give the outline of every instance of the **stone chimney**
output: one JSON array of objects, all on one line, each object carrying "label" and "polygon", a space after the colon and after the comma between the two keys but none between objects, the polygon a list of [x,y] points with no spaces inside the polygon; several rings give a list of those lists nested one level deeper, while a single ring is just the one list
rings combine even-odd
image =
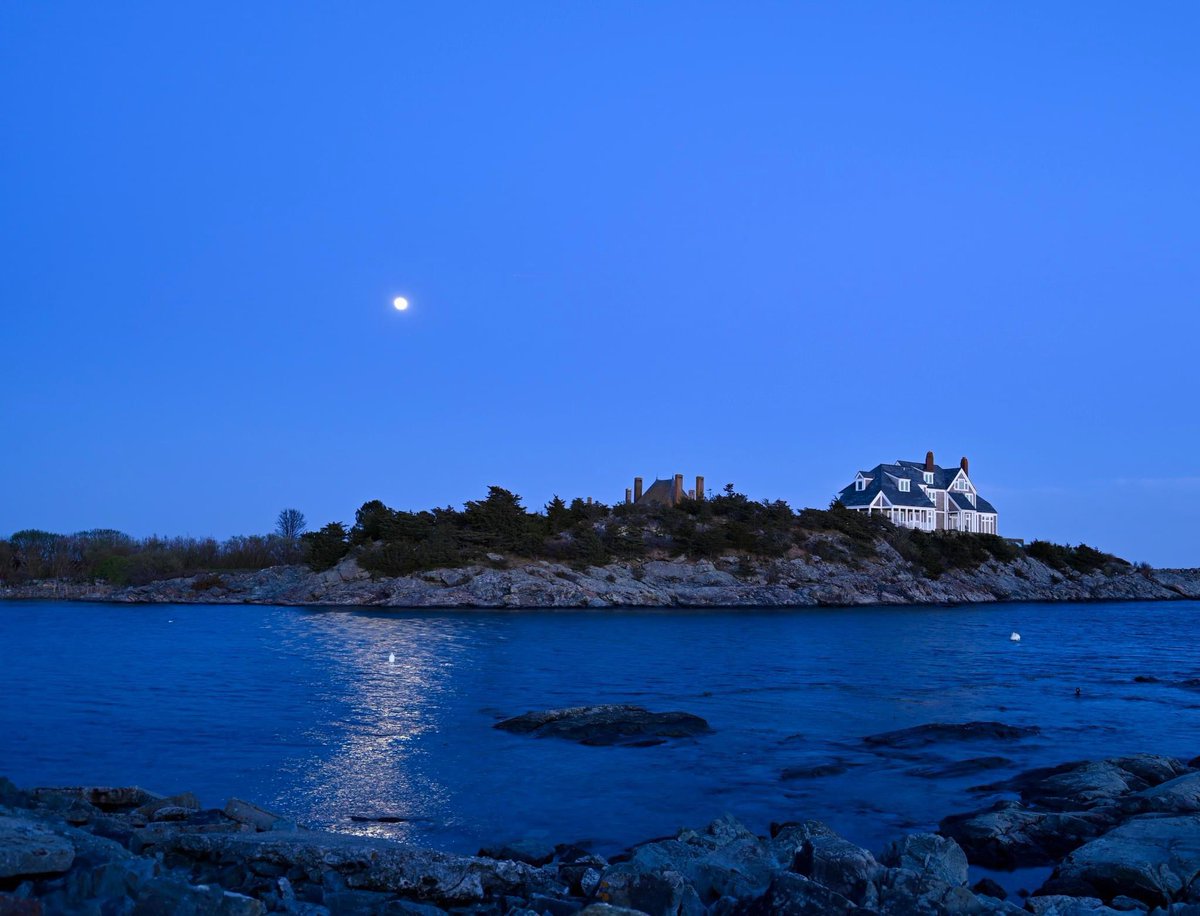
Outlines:
[{"label": "stone chimney", "polygon": [[960,463],[960,467],[964,474],[967,474],[969,477],[969,465],[968,458],[964,456],[961,459]]},{"label": "stone chimney", "polygon": [[925,471],[930,472],[934,471],[936,466],[934,460],[934,454],[932,450],[928,451],[927,452],[925,460]]},{"label": "stone chimney", "polygon": [[592,497],[588,496],[586,499],[586,504],[590,506],[593,502]]},{"label": "stone chimney", "polygon": [[640,502],[643,494],[643,477],[635,477],[633,490],[634,502]]},{"label": "stone chimney", "polygon": [[674,476],[673,497],[673,505],[678,505],[682,500],[684,495],[683,480],[683,474],[677,474]]},{"label": "stone chimney", "polygon": [[629,505],[632,501],[632,488],[625,488],[625,503]]},{"label": "stone chimney", "polygon": [[704,489],[705,477],[698,475],[696,476],[695,491],[695,498],[698,500],[703,500],[705,491]]}]

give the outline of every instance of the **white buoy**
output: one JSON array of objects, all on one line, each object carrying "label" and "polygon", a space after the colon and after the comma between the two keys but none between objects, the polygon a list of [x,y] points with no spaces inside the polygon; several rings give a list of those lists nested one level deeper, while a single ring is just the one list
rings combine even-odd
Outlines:
[{"label": "white buoy", "polygon": [[390,665],[394,665],[396,660],[395,652],[390,652],[388,660]]},{"label": "white buoy", "polygon": [[1010,636],[1010,640],[1014,642],[1020,642],[1021,638],[1020,634],[1014,631]]}]

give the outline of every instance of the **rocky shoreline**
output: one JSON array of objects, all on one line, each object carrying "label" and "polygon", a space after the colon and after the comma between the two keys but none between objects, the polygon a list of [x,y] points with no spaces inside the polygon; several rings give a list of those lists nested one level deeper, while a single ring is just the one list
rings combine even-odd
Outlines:
[{"label": "rocky shoreline", "polygon": [[[230,799],[223,809],[204,810],[191,793],[162,797],[138,788],[73,787],[20,790],[0,778],[0,914],[167,914],[254,916],[267,912],[314,916],[457,913],[526,916],[756,916],[760,914],[1036,914],[1040,916],[1128,913],[1193,916],[1200,910],[1200,757],[1188,763],[1169,757],[1140,755],[1033,770],[1005,783],[1014,798],[979,811],[943,818],[939,832],[902,836],[876,854],[851,843],[817,820],[772,823],[768,835],[757,835],[731,818],[636,845],[608,859],[575,845],[544,847],[519,843],[465,856],[350,835],[313,831],[245,801]],[[1011,898],[989,877],[969,884],[968,865],[1000,869],[1039,864],[1050,871],[1048,880]],[[876,737],[898,748],[963,729],[963,737],[1009,728],[998,723],[937,724]]]},{"label": "rocky shoreline", "polygon": [[951,570],[934,579],[925,575],[882,542],[876,556],[853,563],[826,561],[815,555],[771,560],[729,556],[714,560],[660,559],[581,568],[545,561],[527,561],[489,554],[488,565],[434,570],[401,577],[373,579],[351,556],[330,570],[315,572],[303,566],[280,566],[256,572],[208,574],[125,587],[102,584],[41,581],[0,587],[0,600],[37,599],[147,603],[235,603],[285,605],[453,608],[782,607],[989,603],[1005,601],[1043,601],[1200,600],[1200,569],[1155,569],[1130,567],[1089,573],[1056,570],[1026,555],[1008,564],[992,559],[972,570]]}]

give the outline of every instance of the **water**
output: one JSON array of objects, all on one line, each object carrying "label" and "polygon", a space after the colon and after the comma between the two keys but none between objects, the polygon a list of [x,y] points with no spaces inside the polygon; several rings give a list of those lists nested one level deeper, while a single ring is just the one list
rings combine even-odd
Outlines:
[{"label": "water", "polygon": [[[1200,753],[1200,692],[1171,684],[1200,674],[1200,602],[747,612],[387,612],[231,606],[143,606],[12,602],[0,604],[0,771],[19,784],[140,784],[163,792],[193,790],[212,806],[233,795],[262,803],[312,826],[389,836],[463,853],[504,840],[586,841],[604,853],[730,812],[761,833],[771,821],[816,817],[869,848],[996,797],[967,790],[1032,766],[1146,750],[1189,758]],[[694,741],[647,748],[597,748],[507,734],[491,727],[498,718],[537,708],[622,701],[697,713],[710,721],[716,733]],[[1012,743],[945,744],[902,756],[871,753],[859,740],[868,734],[930,722],[978,719],[1042,727],[1041,736]],[[1010,767],[953,779],[921,778],[914,770],[990,754],[1011,758]],[[781,770],[834,761],[850,766],[846,773],[815,779],[781,780]],[[359,823],[351,815],[403,815],[400,824]],[[1156,675],[1161,683],[1133,683],[1136,675]]]}]

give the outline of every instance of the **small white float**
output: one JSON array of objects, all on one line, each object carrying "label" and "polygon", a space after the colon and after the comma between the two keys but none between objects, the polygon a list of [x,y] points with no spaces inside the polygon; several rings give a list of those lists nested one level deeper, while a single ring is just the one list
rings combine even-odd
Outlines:
[{"label": "small white float", "polygon": [[1010,636],[1010,641],[1019,642],[1021,638],[1020,634],[1014,631]]}]

